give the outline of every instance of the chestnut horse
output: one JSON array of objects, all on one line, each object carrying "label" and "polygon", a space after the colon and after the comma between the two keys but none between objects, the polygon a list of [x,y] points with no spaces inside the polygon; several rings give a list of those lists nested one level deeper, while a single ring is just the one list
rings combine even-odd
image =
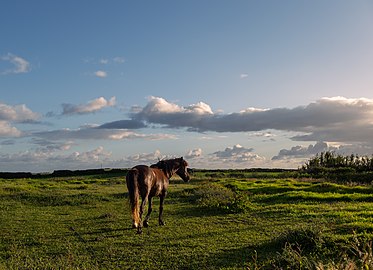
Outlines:
[{"label": "chestnut horse", "polygon": [[[133,228],[137,228],[137,233],[142,234],[142,227],[148,227],[149,223],[148,223],[152,209],[152,199],[155,195],[160,197],[159,215],[159,225],[163,225],[165,224],[162,218],[164,201],[169,183],[169,180],[175,173],[179,176],[187,183],[190,179],[187,169],[188,164],[182,157],[168,160],[162,160],[157,163],[150,166],[142,165],[138,165],[129,170],[126,176],[126,182],[129,194],[132,216]],[[148,212],[143,222],[142,217],[147,202],[149,203],[148,208]],[[142,201],[140,205],[139,201],[141,197]]]}]

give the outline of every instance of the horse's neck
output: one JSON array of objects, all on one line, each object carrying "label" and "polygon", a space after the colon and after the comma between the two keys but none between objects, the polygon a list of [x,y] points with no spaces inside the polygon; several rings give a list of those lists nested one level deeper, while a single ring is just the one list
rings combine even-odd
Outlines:
[{"label": "horse's neck", "polygon": [[163,172],[167,178],[168,179],[169,179],[173,176],[175,172],[172,170],[163,170]]},{"label": "horse's neck", "polygon": [[169,179],[174,175],[177,170],[178,169],[173,168],[175,167],[170,164],[167,164],[166,168],[163,170],[162,170],[167,178]]}]

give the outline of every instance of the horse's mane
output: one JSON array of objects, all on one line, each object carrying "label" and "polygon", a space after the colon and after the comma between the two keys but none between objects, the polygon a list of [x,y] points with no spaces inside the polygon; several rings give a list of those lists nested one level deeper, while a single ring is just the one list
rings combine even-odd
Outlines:
[{"label": "horse's mane", "polygon": [[172,162],[173,164],[176,159],[164,159],[160,160],[156,163],[149,166],[152,168],[165,169],[166,167],[170,167],[169,166]]},{"label": "horse's mane", "polygon": [[188,164],[182,157],[180,158],[168,159],[160,160],[156,163],[151,165],[150,167],[153,168],[161,169],[166,175],[170,175],[170,174],[176,167],[180,167],[181,165],[188,166]]}]

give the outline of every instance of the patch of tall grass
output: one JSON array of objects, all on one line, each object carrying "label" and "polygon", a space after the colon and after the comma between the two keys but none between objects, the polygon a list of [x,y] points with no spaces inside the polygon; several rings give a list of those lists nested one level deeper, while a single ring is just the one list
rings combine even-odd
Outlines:
[{"label": "patch of tall grass", "polygon": [[300,270],[305,269],[328,270],[350,270],[373,269],[373,257],[372,240],[362,237],[358,237],[355,233],[349,242],[343,245],[325,236],[319,228],[315,227],[303,228],[288,231],[282,234],[270,244],[274,246],[279,250],[273,258],[263,262],[259,262],[258,258],[261,254],[256,251],[247,265],[247,269],[253,270],[266,269],[271,269],[280,270],[285,269]]}]

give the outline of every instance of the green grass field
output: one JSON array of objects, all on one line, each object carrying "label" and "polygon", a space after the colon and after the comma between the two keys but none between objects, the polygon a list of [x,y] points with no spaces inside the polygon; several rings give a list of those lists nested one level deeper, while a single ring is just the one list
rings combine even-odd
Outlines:
[{"label": "green grass field", "polygon": [[131,221],[124,175],[105,175],[32,179],[0,179],[0,259],[0,269],[296,269],[355,269],[372,266],[372,246],[370,240],[373,234],[373,188],[369,185],[345,185],[316,180],[298,179],[272,173],[243,174],[231,172],[215,172],[203,171],[194,173],[192,181],[187,184],[176,178],[171,180],[168,196],[165,202],[164,218],[166,226],[157,226],[158,199],[154,200],[154,209],[149,228],[144,228],[143,235],[137,235],[135,230],[131,229]]}]

